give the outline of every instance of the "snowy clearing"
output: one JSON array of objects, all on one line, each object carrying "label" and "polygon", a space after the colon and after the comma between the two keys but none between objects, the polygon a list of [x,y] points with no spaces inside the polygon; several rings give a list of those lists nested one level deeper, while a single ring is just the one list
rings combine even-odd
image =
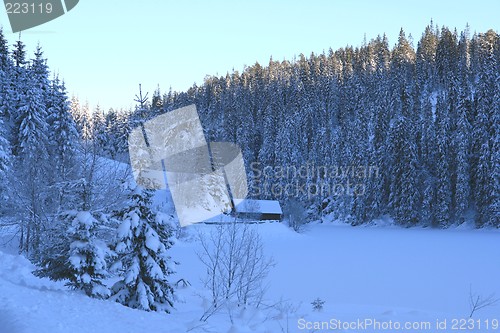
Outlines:
[{"label": "snowy clearing", "polygon": [[[500,244],[498,230],[458,230],[404,229],[392,227],[354,227],[329,224],[311,224],[303,234],[297,234],[278,222],[251,226],[258,229],[264,242],[267,255],[272,256],[276,264],[268,277],[269,287],[261,309],[231,309],[233,324],[226,310],[211,317],[204,323],[198,321],[203,312],[205,290],[200,281],[204,272],[195,252],[200,250],[195,235],[215,227],[211,225],[195,225],[184,230],[183,236],[170,251],[173,258],[181,263],[172,282],[182,278],[190,282],[191,286],[177,288],[176,310],[169,315],[133,310],[112,302],[92,299],[67,289],[63,284],[36,278],[29,273],[35,268],[23,257],[0,252],[0,333],[115,332],[232,332],[313,332],[307,327],[334,319],[349,321],[372,319],[384,323],[388,322],[413,323],[429,322],[436,326],[436,320],[447,320],[449,330],[453,319],[468,318],[470,313],[469,302],[470,289],[476,295],[483,297],[493,294],[500,297]],[[476,312],[473,318],[484,322],[499,319],[500,305],[486,307]],[[311,303],[318,298],[325,302],[322,311],[313,311]],[[375,331],[366,326],[364,331]],[[344,331],[362,331],[361,328]]]}]

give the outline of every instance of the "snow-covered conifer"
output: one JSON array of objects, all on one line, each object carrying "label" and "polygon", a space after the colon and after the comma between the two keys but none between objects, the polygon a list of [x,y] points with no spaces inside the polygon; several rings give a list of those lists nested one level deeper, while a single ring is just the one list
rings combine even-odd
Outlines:
[{"label": "snow-covered conifer", "polygon": [[39,269],[33,273],[41,277],[47,277],[53,280],[66,280],[68,285],[74,289],[84,291],[88,296],[102,298],[109,296],[109,289],[103,284],[103,279],[107,277],[107,264],[106,260],[112,253],[104,242],[97,237],[99,222],[92,212],[72,210],[59,214],[58,219],[54,221],[47,238],[50,242],[45,242],[41,250],[40,259],[38,263]]},{"label": "snow-covered conifer", "polygon": [[122,268],[123,274],[122,279],[115,284],[112,289],[112,299],[122,304],[130,307],[148,311],[170,312],[173,306],[173,289],[168,280],[169,275],[173,273],[174,263],[166,251],[172,246],[170,226],[151,210],[151,192],[137,187],[131,193],[127,206],[115,216],[122,222],[118,231],[118,242],[115,249],[119,258],[118,262],[113,266]]},{"label": "snow-covered conifer", "polygon": [[82,290],[89,296],[96,297],[105,297],[109,296],[109,291],[102,281],[107,275],[107,267],[106,258],[109,253],[108,248],[105,243],[96,238],[96,229],[98,222],[94,216],[89,212],[84,211],[78,212],[72,212],[68,213],[67,218],[72,219],[71,226],[68,231],[70,236],[71,242],[69,246],[69,267],[70,273],[68,285],[75,289]]}]

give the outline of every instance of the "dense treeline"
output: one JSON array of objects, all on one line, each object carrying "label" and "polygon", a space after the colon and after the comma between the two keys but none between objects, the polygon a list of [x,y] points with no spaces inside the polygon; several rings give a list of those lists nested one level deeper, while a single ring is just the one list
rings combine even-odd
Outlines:
[{"label": "dense treeline", "polygon": [[162,94],[157,89],[146,113],[138,111],[130,118],[135,121],[193,103],[197,105],[209,141],[228,141],[237,143],[243,148],[252,197],[277,198],[284,202],[295,196],[312,209],[308,210],[314,219],[329,214],[357,225],[388,214],[399,224],[405,226],[421,225],[443,227],[462,223],[467,220],[474,221],[477,227],[500,226],[499,209],[500,40],[498,34],[492,30],[469,37],[468,28],[460,34],[445,27],[439,29],[431,23],[425,30],[415,49],[402,29],[395,47],[391,49],[386,36],[380,36],[358,48],[350,47],[307,57],[301,55],[293,61],[270,61],[266,68],[256,63],[240,73],[235,71],[223,77],[206,77],[203,85],[190,88],[187,92]]},{"label": "dense treeline", "polygon": [[20,41],[16,42],[11,55],[5,39],[0,30],[0,154],[1,204],[0,213],[10,217],[19,224],[20,240],[20,248],[22,252],[38,251],[41,246],[44,222],[50,214],[66,209],[75,203],[69,182],[77,180],[78,176],[74,167],[77,151],[78,134],[71,116],[64,83],[57,78],[49,79],[49,71],[40,46],[36,49],[33,59],[28,60],[24,44]]},{"label": "dense treeline", "polygon": [[[36,275],[67,281],[67,285],[94,297],[107,298],[137,309],[168,312],[172,309],[174,288],[169,282],[175,264],[168,254],[175,221],[172,212],[162,212],[153,199],[154,193],[132,184],[129,168],[112,160],[127,161],[127,134],[145,120],[189,104],[196,104],[208,141],[227,141],[239,144],[243,151],[249,183],[250,196],[263,199],[278,198],[299,219],[339,218],[355,225],[367,223],[387,215],[403,226],[423,225],[444,228],[470,221],[478,227],[500,227],[500,36],[492,30],[470,37],[468,30],[458,33],[447,28],[438,29],[431,24],[425,30],[415,49],[402,30],[393,49],[384,35],[357,48],[349,47],[317,55],[301,56],[292,61],[270,61],[267,67],[257,64],[221,77],[207,76],[202,86],[194,86],[185,92],[154,93],[149,103],[132,111],[92,110],[76,98],[69,100],[64,83],[56,76],[51,79],[41,46],[29,60],[24,44],[17,40],[11,51],[0,29],[0,226],[12,229],[19,242],[19,249],[37,265]],[[105,282],[111,275],[116,283],[109,287]]]},{"label": "dense treeline", "polygon": [[[25,61],[24,46],[19,41],[10,55],[4,40],[2,44],[2,85],[0,139],[0,177],[6,177],[6,171],[41,173],[39,177],[16,176],[21,179],[52,181],[62,199],[50,194],[51,206],[25,194],[22,202],[32,202],[31,214],[38,217],[37,209],[61,211],[70,206],[81,205],[84,210],[108,210],[101,205],[118,206],[124,195],[96,195],[92,165],[75,168],[49,166],[59,160],[71,160],[74,148],[77,158],[91,159],[97,155],[127,161],[127,136],[130,130],[146,119],[192,103],[196,104],[209,141],[228,141],[238,143],[242,148],[248,173],[250,196],[258,198],[276,198],[286,205],[292,199],[308,208],[309,220],[326,216],[343,219],[353,224],[363,224],[383,216],[389,216],[402,226],[422,225],[444,227],[473,220],[477,227],[499,226],[499,169],[500,37],[492,30],[469,37],[468,28],[460,34],[445,27],[439,29],[431,24],[425,30],[415,48],[402,30],[394,47],[390,48],[386,36],[380,36],[356,48],[350,46],[307,57],[301,55],[292,61],[270,61],[266,68],[257,63],[240,73],[235,71],[222,77],[207,76],[202,86],[194,86],[185,92],[154,93],[147,108],[133,111],[91,110],[74,98],[68,104],[63,85],[58,79],[48,80],[46,67],[39,48],[32,62]],[[75,139],[46,140],[50,149],[32,149],[36,153],[47,151],[49,155],[32,158],[48,160],[47,170],[19,166],[23,145],[20,140],[21,117],[18,111],[27,99],[20,96],[37,96],[41,94],[45,110],[55,110],[51,100],[59,98],[59,109],[70,110],[59,114],[69,128],[61,132]],[[57,115],[50,113],[39,122],[26,128],[51,128],[60,121],[51,120]],[[20,83],[13,94],[11,80],[33,80],[43,80],[43,89]],[[55,135],[53,130],[45,130],[40,138],[31,138],[35,146],[44,143],[44,136]],[[4,194],[3,210],[13,201],[11,197]],[[114,197],[116,202],[108,203],[102,198]],[[54,158],[58,153],[71,156]],[[59,169],[62,175],[52,176]]]}]

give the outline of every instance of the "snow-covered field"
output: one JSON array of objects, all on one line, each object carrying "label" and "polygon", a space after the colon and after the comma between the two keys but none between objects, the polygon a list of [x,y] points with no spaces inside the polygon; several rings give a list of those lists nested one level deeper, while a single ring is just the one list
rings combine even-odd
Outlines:
[{"label": "snow-covered field", "polygon": [[[200,280],[204,272],[195,252],[200,249],[195,235],[215,227],[208,225],[194,225],[185,230],[184,235],[171,250],[172,257],[181,263],[172,282],[182,278],[190,282],[191,286],[177,289],[176,309],[170,315],[133,310],[112,302],[92,299],[67,289],[63,284],[37,278],[31,275],[33,267],[27,260],[4,248],[0,254],[0,333],[54,333],[81,332],[110,333],[215,332],[219,333],[268,332],[326,332],[330,331],[363,332],[397,331],[397,324],[401,325],[401,331],[418,332],[437,332],[436,321],[443,327],[446,318],[446,329],[440,332],[453,332],[454,319],[467,319],[470,313],[469,300],[470,293],[483,299],[492,294],[500,299],[500,233],[495,230],[457,230],[404,229],[393,227],[354,227],[332,224],[311,224],[299,235],[279,222],[251,226],[258,229],[264,242],[267,255],[272,256],[276,264],[268,278],[269,288],[260,309],[233,309],[231,315],[224,311],[213,316],[204,323],[198,321],[203,312],[204,302],[201,297],[205,291]],[[468,324],[472,329],[467,331],[494,332],[495,320],[500,320],[500,304],[479,309]],[[318,298],[325,302],[322,311],[313,311],[311,302]],[[352,325],[350,329],[334,330],[340,319],[344,325]],[[314,330],[314,325],[331,324],[329,328]],[[419,329],[404,329],[407,323],[414,325],[420,325]]]}]

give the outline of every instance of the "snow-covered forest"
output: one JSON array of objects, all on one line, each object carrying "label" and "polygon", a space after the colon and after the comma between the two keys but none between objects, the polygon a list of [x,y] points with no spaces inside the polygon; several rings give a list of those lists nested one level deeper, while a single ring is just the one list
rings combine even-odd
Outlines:
[{"label": "snow-covered forest", "polygon": [[[270,61],[267,67],[256,64],[247,68],[243,73],[232,72],[223,77],[207,77],[203,85],[182,93],[154,94],[147,118],[192,102],[197,105],[210,141],[226,141],[238,143],[242,147],[247,167],[251,195],[262,198],[279,198],[284,204],[290,196],[297,198],[309,209],[310,219],[317,219],[331,213],[357,226],[388,214],[401,226],[425,225],[444,228],[471,220],[478,226],[500,226],[499,212],[500,136],[500,40],[498,34],[491,30],[471,37],[468,30],[459,33],[445,27],[440,29],[430,24],[416,44],[401,31],[396,45],[391,49],[388,40],[382,36],[356,47],[348,47],[319,54],[301,55],[292,61]],[[305,185],[306,190],[287,193],[281,189],[295,181]],[[293,171],[286,173],[293,165],[297,169],[308,167],[311,172],[305,172],[299,177]],[[349,192],[347,183],[363,185]]]},{"label": "snow-covered forest", "polygon": [[[19,96],[38,93],[45,107],[38,117],[48,120],[32,127],[35,135],[47,137],[55,148],[68,153],[84,140],[92,144],[97,155],[127,161],[127,133],[140,122],[170,110],[193,103],[197,105],[209,141],[226,141],[238,143],[243,149],[249,179],[253,182],[249,188],[252,197],[280,199],[284,204],[291,195],[303,202],[313,220],[331,213],[356,225],[365,223],[387,214],[404,226],[420,225],[446,227],[472,220],[477,227],[500,225],[497,216],[499,202],[498,177],[499,172],[498,141],[500,50],[498,35],[493,30],[470,37],[468,31],[458,32],[430,25],[416,44],[401,31],[398,41],[392,50],[386,37],[379,37],[356,48],[350,47],[307,57],[301,55],[292,61],[270,61],[267,67],[256,64],[247,68],[243,73],[233,72],[223,77],[207,76],[203,85],[193,87],[186,92],[154,93],[146,109],[119,111],[90,110],[74,98],[68,106],[62,83],[56,78],[50,82],[41,52],[28,64],[20,41],[9,58],[6,44],[2,48],[4,73],[2,107],[5,155],[2,170],[7,173],[7,156],[12,156],[11,163],[21,159],[18,146],[23,144],[20,134],[24,113],[17,111],[26,100]],[[75,124],[62,122],[68,139],[42,131],[58,125],[56,107],[70,109]],[[307,190],[284,193],[281,188],[295,179]],[[26,73],[31,79],[40,81],[41,93],[34,88],[27,90]],[[308,168],[307,177],[297,177],[288,169]],[[347,183],[363,185],[356,191],[348,192]],[[20,83],[9,86],[9,79]],[[280,167],[284,174],[276,175]]]},{"label": "snow-covered forest", "polygon": [[[263,308],[265,284],[275,265],[290,260],[276,247],[273,254],[282,259],[276,261],[265,253],[263,245],[273,243],[252,226],[220,226],[186,230],[178,226],[173,206],[164,199],[165,192],[143,189],[135,184],[129,166],[128,133],[150,118],[195,103],[208,141],[237,143],[243,151],[250,198],[278,200],[284,209],[285,222],[293,231],[281,226],[264,226],[281,237],[314,247],[314,242],[295,234],[309,224],[326,228],[328,223],[362,226],[384,223],[417,229],[473,228],[488,233],[500,227],[500,37],[493,29],[476,35],[430,24],[417,41],[402,30],[393,48],[384,34],[362,44],[276,62],[247,66],[243,72],[232,71],[223,76],[206,76],[203,83],[184,92],[155,90],[145,104],[131,110],[90,108],[86,102],[68,95],[63,73],[52,75],[40,44],[32,55],[21,40],[10,46],[0,29],[0,240],[27,258],[31,263],[0,253],[0,260],[15,273],[29,268],[43,282],[33,282],[20,273],[30,286],[46,285],[57,290],[68,287],[89,297],[114,301],[134,309],[172,314],[192,299],[186,293],[194,282],[185,276],[194,273],[182,267],[184,257],[199,261],[193,270],[203,276],[203,305],[201,311],[189,309],[182,316],[186,326],[164,332],[209,331],[208,322],[226,310],[233,328],[236,321],[232,308]],[[303,318],[298,306],[282,301],[250,319],[261,332],[290,332],[285,327],[288,317]],[[186,255],[189,239],[200,239],[195,258]],[[329,228],[322,234],[315,231],[326,245],[326,235],[336,236]],[[483,248],[498,252],[489,237]],[[493,283],[473,276],[469,279],[487,286]],[[324,308],[320,297],[313,306],[315,312]],[[486,308],[495,305],[497,298],[486,298]],[[485,301],[471,288],[469,298]],[[288,270],[275,275],[287,280],[290,276]],[[461,243],[450,239],[451,248],[459,249]],[[44,278],[61,281],[62,285],[49,284]],[[263,324],[270,321],[277,325],[274,331]]]}]

